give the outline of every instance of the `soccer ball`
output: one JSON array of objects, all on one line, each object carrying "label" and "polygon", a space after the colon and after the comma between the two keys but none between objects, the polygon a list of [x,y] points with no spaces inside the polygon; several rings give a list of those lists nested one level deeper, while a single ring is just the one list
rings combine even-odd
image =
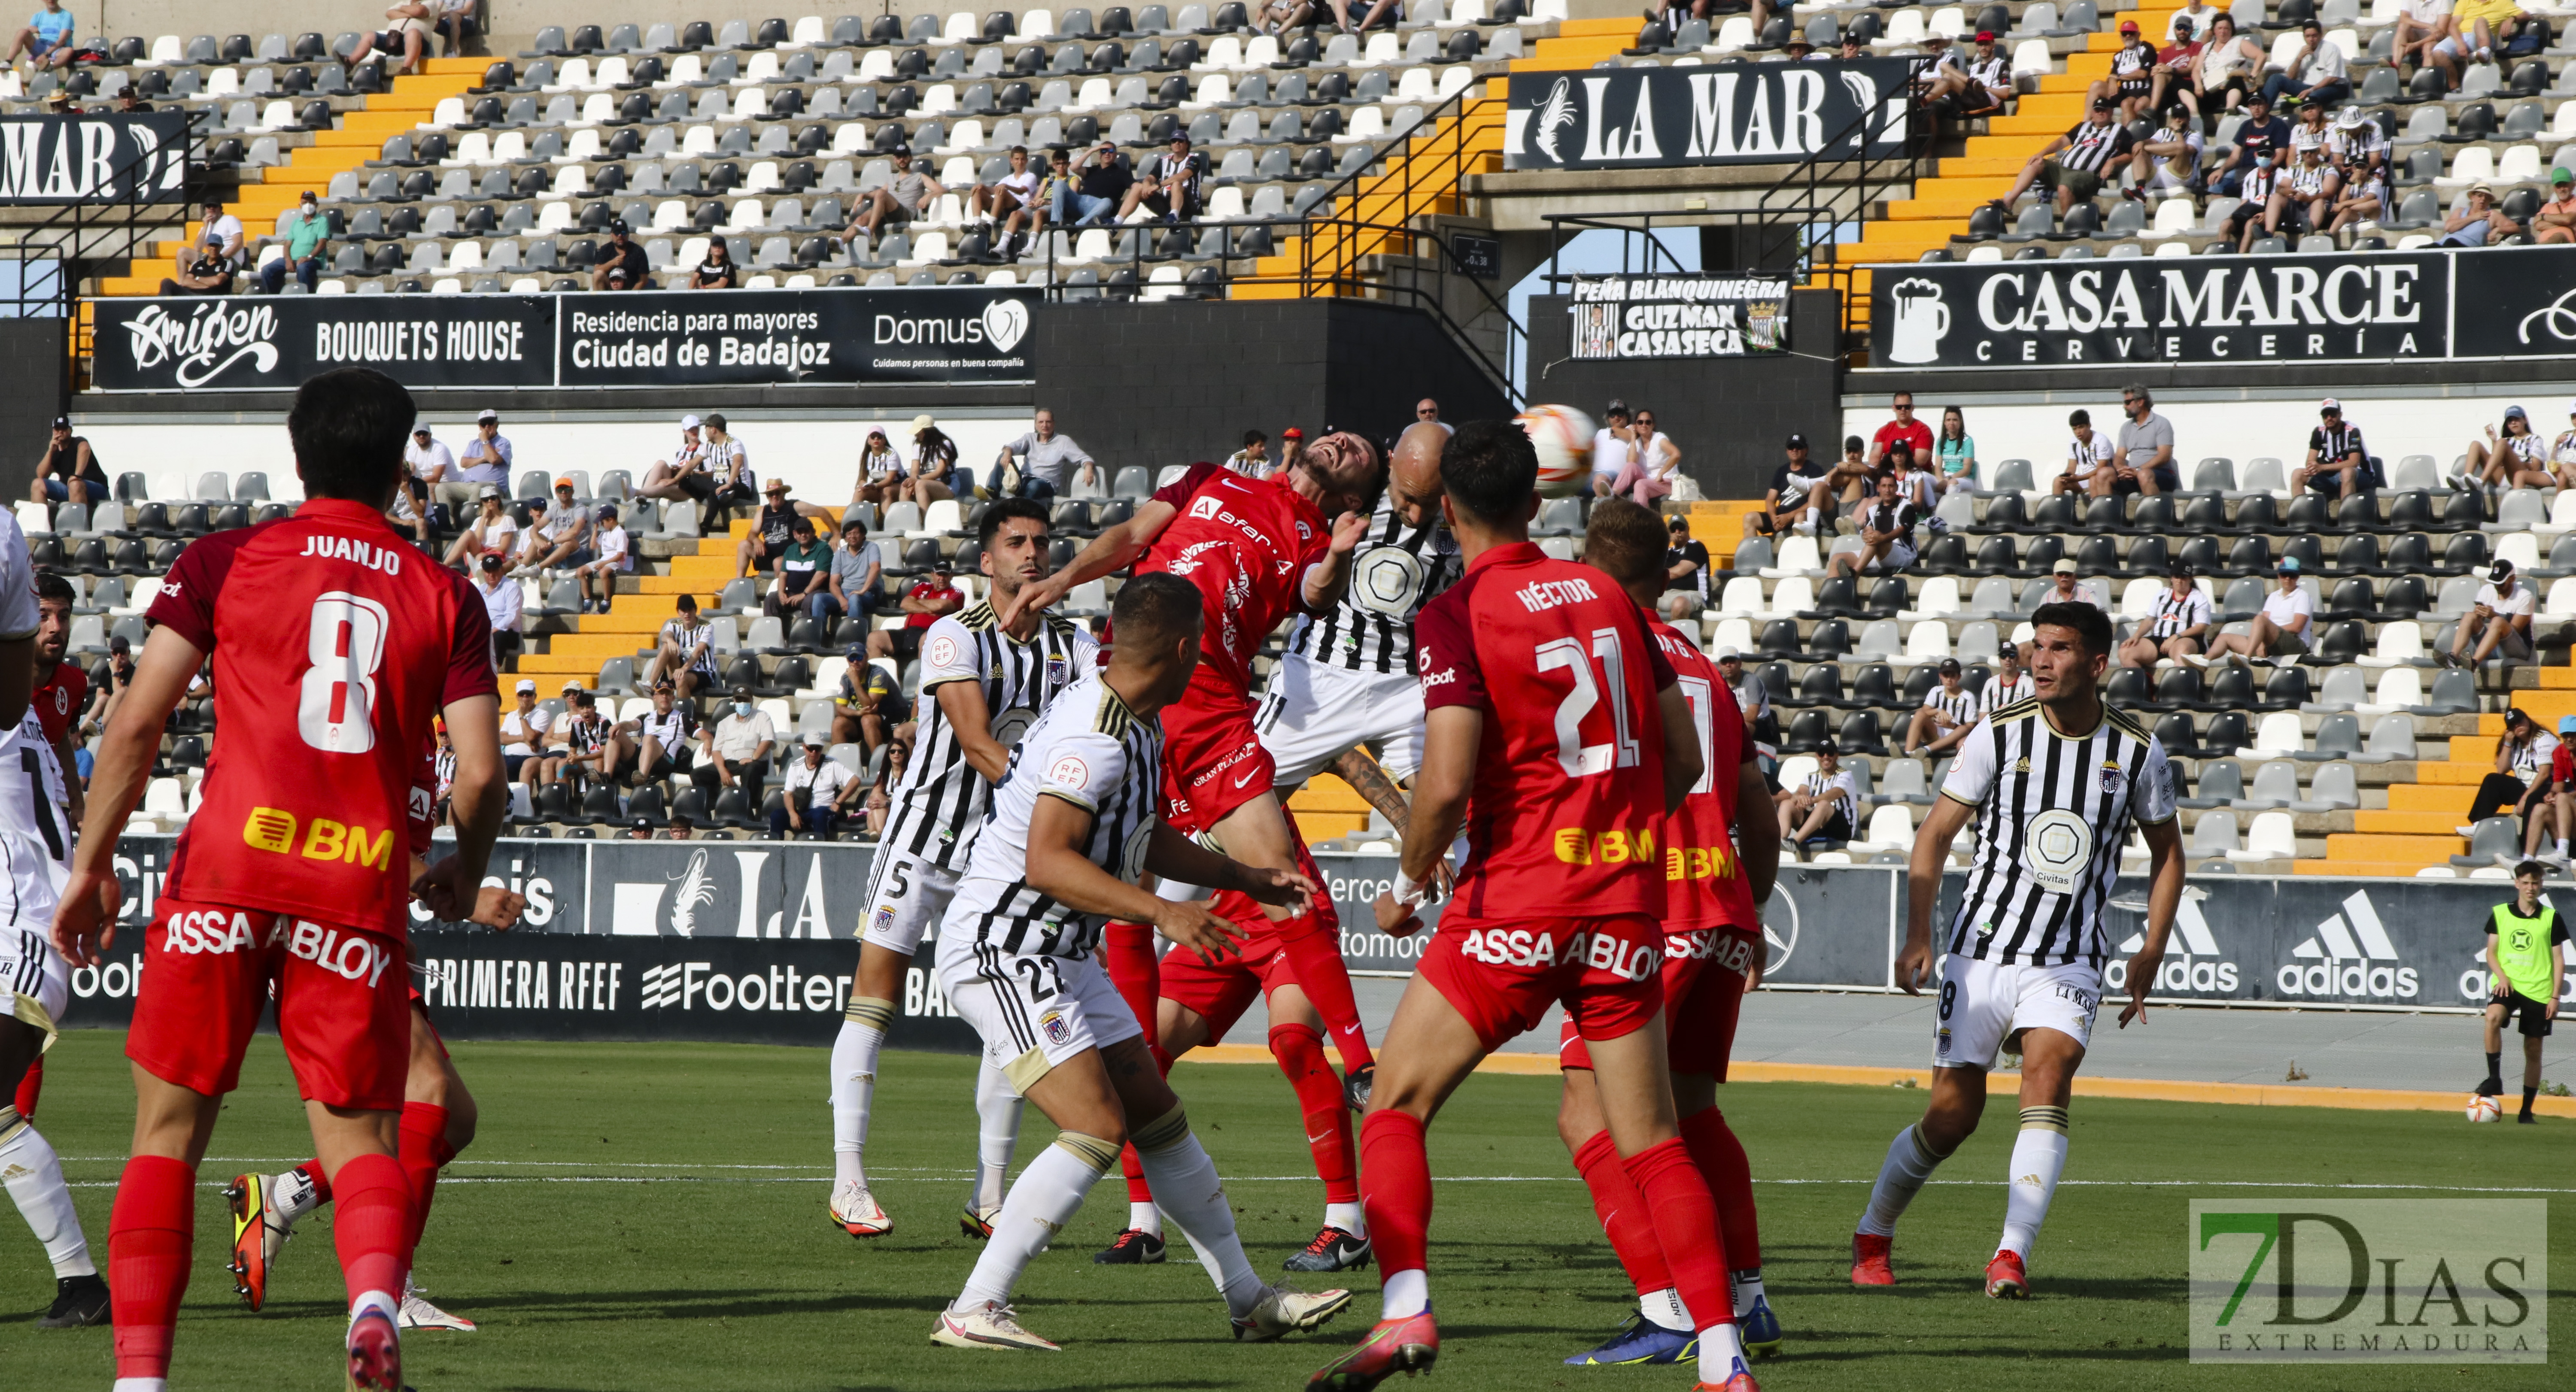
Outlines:
[{"label": "soccer ball", "polygon": [[1595,427],[1591,419],[1581,412],[1566,406],[1535,405],[1515,419],[1530,437],[1539,461],[1537,492],[1546,497],[1568,497],[1582,491],[1588,482]]},{"label": "soccer ball", "polygon": [[2480,1094],[2472,1097],[2465,1111],[2466,1119],[2473,1123],[2491,1123],[2500,1120],[2501,1109],[2497,1098],[2491,1095]]}]

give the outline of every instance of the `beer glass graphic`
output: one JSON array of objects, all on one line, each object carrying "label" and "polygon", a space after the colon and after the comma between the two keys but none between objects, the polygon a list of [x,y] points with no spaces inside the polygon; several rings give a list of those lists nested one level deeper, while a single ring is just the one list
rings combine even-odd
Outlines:
[{"label": "beer glass graphic", "polygon": [[1893,321],[1888,330],[1886,356],[1890,362],[1910,364],[1932,362],[1939,356],[1939,343],[1950,327],[1950,313],[1938,285],[1923,279],[1908,279],[1893,286],[1889,293]]}]

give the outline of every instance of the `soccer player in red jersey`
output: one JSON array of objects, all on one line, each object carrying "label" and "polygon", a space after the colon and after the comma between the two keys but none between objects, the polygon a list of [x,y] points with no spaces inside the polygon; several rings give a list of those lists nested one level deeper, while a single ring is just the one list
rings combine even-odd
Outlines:
[{"label": "soccer player in red jersey", "polygon": [[[1132,519],[1104,530],[1064,571],[1020,590],[1017,608],[1052,606],[1078,585],[1132,565],[1134,574],[1170,573],[1191,583],[1202,595],[1205,626],[1201,660],[1182,699],[1164,711],[1166,820],[1236,861],[1262,869],[1292,869],[1321,884],[1318,870],[1273,787],[1276,767],[1253,726],[1252,663],[1267,635],[1295,611],[1330,610],[1348,584],[1350,554],[1366,534],[1369,508],[1384,483],[1385,465],[1377,449],[1361,436],[1339,431],[1316,440],[1289,469],[1271,479],[1252,479],[1212,464],[1197,464],[1139,508]],[[1347,1072],[1365,1079],[1373,1063],[1341,952],[1338,919],[1327,896],[1294,910],[1218,893],[1210,909],[1232,922],[1267,926],[1236,946],[1237,960],[1271,987],[1292,981],[1328,1030]],[[1156,1033],[1161,991],[1150,926],[1112,921],[1106,928],[1104,957],[1112,978],[1144,1026],[1159,1065],[1170,1065]],[[1348,1152],[1338,1086],[1317,1050],[1312,1057],[1282,1062],[1308,1116],[1331,1113],[1334,1125],[1310,1143],[1329,1189]],[[1132,1148],[1124,1159],[1130,1194],[1130,1225],[1098,1260],[1113,1263],[1162,1260],[1161,1221]],[[1196,887],[1164,883],[1157,892],[1174,901],[1200,897]]]},{"label": "soccer player in red jersey", "polygon": [[179,841],[145,941],[148,962],[127,1043],[139,1100],[133,1154],[122,1175],[109,1229],[118,1392],[163,1392],[190,1262],[195,1171],[273,986],[279,1028],[339,1210],[334,1233],[351,1303],[345,1365],[350,1387],[394,1392],[402,1386],[396,1315],[414,1204],[395,1147],[410,1051],[403,848],[415,765],[443,711],[458,763],[452,796],[458,848],[409,886],[437,916],[455,921],[481,910],[479,890],[504,803],[487,615],[463,578],[430,562],[386,523],[415,411],[410,395],[382,373],[344,368],[308,380],[287,420],[306,500],[293,517],[198,539],[179,558],[146,616],[155,625],[97,758],[83,838],[54,921],[55,942],[74,963],[98,964],[123,901],[111,863],[118,831],[140,799],[166,719],[210,654],[224,715],[197,812]]},{"label": "soccer player in red jersey", "polygon": [[1681,1298],[1699,1322],[1702,1388],[1754,1392],[1733,1320],[1712,1195],[1677,1130],[1662,1018],[1663,824],[1702,776],[1702,754],[1685,697],[1636,604],[1591,567],[1552,559],[1528,541],[1538,463],[1526,434],[1508,421],[1463,424],[1442,455],[1443,507],[1466,571],[1420,615],[1418,661],[1427,707],[1425,746],[1395,889],[1376,904],[1381,927],[1406,932],[1442,858],[1463,827],[1468,843],[1453,899],[1396,1008],[1362,1134],[1363,1192],[1383,1280],[1382,1318],[1359,1347],[1311,1377],[1309,1387],[1354,1392],[1435,1363],[1440,1342],[1425,1275],[1431,1191],[1424,1124],[1486,1054],[1534,1025],[1560,1001],[1590,1052],[1600,1109],[1631,1180],[1642,1193]]},{"label": "soccer player in red jersey", "polygon": [[[1587,521],[1584,558],[1636,601],[1658,648],[1672,665],[1704,755],[1704,773],[1663,827],[1661,854],[1667,893],[1662,974],[1670,1067],[1682,1141],[1714,1191],[1733,1294],[1732,1309],[1748,1351],[1776,1353],[1781,1335],[1761,1282],[1760,1246],[1748,1159],[1716,1104],[1716,1087],[1724,1080],[1742,996],[1758,982],[1764,951],[1758,905],[1767,901],[1775,879],[1779,839],[1768,791],[1732,691],[1697,645],[1657,615],[1654,605],[1666,586],[1664,528],[1651,510],[1614,498],[1594,505]],[[1566,1360],[1571,1365],[1671,1363],[1688,1356],[1697,1327],[1681,1302],[1643,1196],[1629,1177],[1604,1124],[1588,1048],[1568,1021],[1559,1050],[1565,1085],[1558,1124],[1611,1242],[1640,1296],[1639,1312],[1627,1328],[1599,1347]]]}]

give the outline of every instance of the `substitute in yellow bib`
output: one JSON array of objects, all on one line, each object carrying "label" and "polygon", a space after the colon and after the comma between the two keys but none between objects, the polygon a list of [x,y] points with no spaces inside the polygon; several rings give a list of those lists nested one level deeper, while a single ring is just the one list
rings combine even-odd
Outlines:
[{"label": "substitute in yellow bib", "polygon": [[2541,1079],[2543,1039],[2550,1034],[2555,1020],[2569,934],[2565,921],[2541,897],[2545,866],[2527,859],[2515,871],[2516,901],[2493,908],[2486,929],[2486,953],[2494,994],[2485,1012],[2484,1039],[2487,1073],[2477,1091],[2488,1096],[2502,1093],[2500,1066],[2502,1029],[2507,1022],[2518,1018],[2525,1060],[2520,1123],[2535,1124],[2534,1101]]}]

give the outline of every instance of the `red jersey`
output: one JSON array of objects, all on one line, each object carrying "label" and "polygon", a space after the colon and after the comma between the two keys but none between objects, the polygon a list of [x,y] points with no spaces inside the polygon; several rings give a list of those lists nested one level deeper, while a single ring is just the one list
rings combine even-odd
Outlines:
[{"label": "red jersey", "polygon": [[[922,602],[932,602],[955,599],[962,604],[962,593],[953,587],[939,587],[926,580],[913,584],[906,592],[906,598]],[[925,612],[913,612],[905,615],[904,627],[915,629],[925,629],[937,622],[941,615]]]},{"label": "red jersey", "polygon": [[48,743],[60,746],[71,723],[83,707],[89,688],[87,673],[74,663],[67,660],[57,663],[51,676],[33,690],[30,706],[39,719]]},{"label": "red jersey", "polygon": [[395,925],[405,918],[411,792],[434,717],[448,702],[495,694],[487,613],[466,579],[432,562],[362,504],[327,499],[307,501],[292,518],[202,537],[181,553],[146,616],[211,654],[222,718],[207,770],[204,801],[173,852],[166,894],[202,904],[265,910],[349,926]]},{"label": "red jersey", "polygon": [[1484,713],[1483,730],[1464,833],[1469,843],[1453,912],[1474,918],[1645,914],[1661,920],[1668,902],[1663,874],[1663,729],[1656,695],[1677,676],[1648,631],[1640,608],[1598,569],[1548,557],[1533,543],[1496,547],[1477,557],[1459,581],[1424,607],[1416,627],[1425,707],[1468,706]]},{"label": "red jersey", "polygon": [[1265,638],[1285,619],[1302,609],[1303,575],[1330,547],[1327,522],[1316,507],[1281,480],[1248,478],[1213,464],[1200,463],[1153,497],[1179,512],[1132,569],[1137,574],[1165,572],[1189,581],[1202,593],[1205,625],[1201,658],[1192,685],[1249,703],[1253,661]]},{"label": "red jersey", "polygon": [[1678,811],[1666,817],[1663,857],[1668,903],[1664,924],[1668,934],[1717,926],[1757,932],[1759,920],[1731,836],[1738,812],[1739,768],[1754,759],[1735,696],[1709,658],[1689,639],[1659,617],[1645,615],[1648,629],[1672,668],[1691,713],[1704,755],[1704,771]]},{"label": "red jersey", "polygon": [[1932,458],[1934,441],[1931,429],[1919,419],[1907,424],[1900,424],[1892,420],[1875,432],[1870,462],[1873,466],[1886,457],[1894,443],[1901,439],[1911,446],[1911,458],[1920,467]]}]

